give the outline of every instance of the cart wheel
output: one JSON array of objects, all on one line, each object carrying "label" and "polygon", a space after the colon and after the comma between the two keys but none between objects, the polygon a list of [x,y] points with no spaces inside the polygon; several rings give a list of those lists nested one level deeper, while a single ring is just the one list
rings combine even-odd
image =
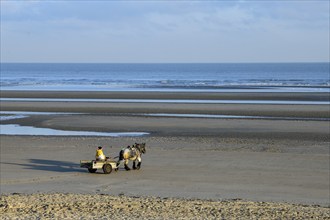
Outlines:
[{"label": "cart wheel", "polygon": [[105,174],[110,174],[112,171],[112,166],[109,164],[104,164],[103,166],[103,170]]},{"label": "cart wheel", "polygon": [[95,173],[97,170],[98,169],[88,168],[88,171],[91,173]]}]

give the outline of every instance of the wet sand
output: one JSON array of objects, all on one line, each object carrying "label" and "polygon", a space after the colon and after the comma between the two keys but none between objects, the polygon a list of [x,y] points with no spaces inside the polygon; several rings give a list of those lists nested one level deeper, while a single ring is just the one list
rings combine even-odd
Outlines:
[{"label": "wet sand", "polygon": [[301,92],[294,93],[284,92],[275,93],[273,92],[231,92],[179,92],[141,91],[128,92],[122,91],[83,91],[75,92],[77,91],[16,91],[5,90],[1,91],[1,98],[86,98],[93,99],[91,98],[102,99],[183,99],[216,100],[293,100],[300,101],[298,100],[307,101],[329,101],[330,99],[328,93],[322,92],[311,92],[313,93]]},{"label": "wet sand", "polygon": [[[100,199],[101,194],[116,196],[107,198],[114,208],[104,211],[105,215],[112,215],[114,211],[133,218],[179,218],[193,216],[200,219],[207,218],[219,218],[228,216],[246,218],[289,218],[295,213],[300,217],[311,216],[325,219],[329,218],[329,209],[313,206],[329,207],[329,164],[329,128],[329,121],[233,119],[215,119],[133,116],[128,113],[171,113],[230,114],[329,118],[329,106],[313,105],[289,105],[195,104],[79,103],[7,102],[1,102],[1,110],[81,112],[86,113],[81,115],[49,115],[35,116],[1,122],[69,130],[75,130],[120,132],[131,131],[150,132],[150,136],[140,137],[99,137],[1,136],[1,190],[2,198],[0,207],[8,218],[20,214],[35,216],[34,209],[43,210],[40,206],[45,204],[56,209],[72,201],[71,211],[64,212],[69,216],[76,214],[78,209],[88,218],[94,217],[87,210],[86,195],[98,201],[94,204],[105,205]],[[106,154],[115,157],[121,148],[136,142],[147,142],[147,153],[143,156],[142,169],[138,171],[125,171],[122,167],[117,171],[105,176],[101,171],[91,175],[86,169],[79,168],[79,161],[85,159],[93,159],[96,146],[102,145]],[[143,207],[144,214],[140,216],[133,216],[125,208],[128,200]],[[31,199],[29,195],[42,200],[22,208],[22,202]],[[196,202],[205,204],[205,212],[195,212]],[[52,202],[53,193],[70,193],[54,195],[61,198],[62,204]],[[186,205],[179,206],[161,205],[169,201]],[[45,208],[49,213],[48,217],[60,215],[51,209]],[[69,97],[71,93],[65,93],[58,97]],[[13,193],[23,193],[28,195],[10,195]],[[115,205],[122,202],[123,206],[119,208]],[[245,212],[232,207],[242,207]],[[245,205],[250,203],[255,209]],[[258,202],[276,202],[267,204]],[[131,93],[129,98],[136,97]],[[2,93],[0,97],[8,97]],[[259,210],[257,215],[253,210]],[[4,204],[11,203],[10,207]]]}]

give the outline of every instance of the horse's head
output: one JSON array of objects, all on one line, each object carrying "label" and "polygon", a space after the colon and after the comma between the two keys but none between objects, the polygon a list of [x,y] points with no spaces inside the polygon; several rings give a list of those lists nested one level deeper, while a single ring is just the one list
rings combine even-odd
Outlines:
[{"label": "horse's head", "polygon": [[139,143],[141,144],[136,144],[137,147],[141,153],[145,154],[146,152],[145,144],[146,145],[145,143]]}]

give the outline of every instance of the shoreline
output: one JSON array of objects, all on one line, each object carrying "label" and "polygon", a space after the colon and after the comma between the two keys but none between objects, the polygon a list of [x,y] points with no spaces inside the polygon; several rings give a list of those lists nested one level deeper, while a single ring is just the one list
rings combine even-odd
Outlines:
[{"label": "shoreline", "polygon": [[[170,92],[172,93],[162,92],[75,92],[27,91],[0,91],[0,98],[35,98],[64,99],[61,101],[41,102],[35,101],[31,102],[22,100],[20,101],[1,101],[1,111],[22,111],[45,112],[91,113],[96,114],[141,114],[145,113],[176,114],[197,114],[251,116],[286,117],[315,118],[330,118],[329,105],[298,105],[290,104],[290,101],[328,101],[330,97],[328,93],[229,93],[182,93]],[[102,99],[116,99],[147,100],[151,99],[166,100],[234,100],[251,100],[260,101],[264,100],[277,101],[281,100],[289,102],[286,104],[270,104],[210,103],[160,103],[118,102],[102,102]],[[86,101],[72,102],[64,100],[69,98],[82,99],[99,99],[100,101],[95,103]]]},{"label": "shoreline", "polygon": [[302,101],[330,101],[329,92],[255,92],[185,92],[179,92],[141,91],[50,91],[44,90],[46,91],[21,90],[23,91],[15,90],[0,90],[0,98],[68,98],[77,99],[81,98],[92,99],[142,99],[170,99],[177,100],[184,99],[189,100],[193,99],[204,100],[263,100]]},{"label": "shoreline", "polygon": [[[42,116],[34,115],[29,117],[2,121],[1,125],[12,125],[17,124],[21,126],[31,126],[37,128],[53,129],[63,131],[121,133],[149,133],[144,137],[200,137],[211,138],[215,137],[224,138],[262,139],[279,140],[294,140],[322,142],[330,142],[329,132],[329,121],[310,121],[288,120],[241,119],[217,119],[161,117],[113,116],[95,115],[66,115]],[[205,128],[200,129],[201,125]]]},{"label": "shoreline", "polygon": [[141,114],[145,113],[180,114],[199,114],[232,115],[259,116],[297,117],[316,118],[330,118],[329,107],[328,105],[281,105],[267,104],[263,105],[257,104],[214,104],[164,103],[110,103],[70,102],[29,102],[19,101],[15,102],[5,101],[1,101],[1,111],[21,111],[44,112],[56,112],[79,113],[108,114]]}]

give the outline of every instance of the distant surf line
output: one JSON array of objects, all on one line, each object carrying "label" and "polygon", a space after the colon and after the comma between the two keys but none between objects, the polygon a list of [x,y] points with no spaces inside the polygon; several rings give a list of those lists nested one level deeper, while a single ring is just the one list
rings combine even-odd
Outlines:
[{"label": "distant surf line", "polygon": [[330,103],[329,101],[300,101],[292,100],[294,101],[278,100],[192,100],[182,99],[178,100],[172,99],[86,99],[80,98],[82,99],[62,98],[0,98],[0,101],[11,101],[16,102],[20,101],[31,102],[81,102],[104,103],[164,103],[199,104],[264,104],[287,105],[329,105]]}]

